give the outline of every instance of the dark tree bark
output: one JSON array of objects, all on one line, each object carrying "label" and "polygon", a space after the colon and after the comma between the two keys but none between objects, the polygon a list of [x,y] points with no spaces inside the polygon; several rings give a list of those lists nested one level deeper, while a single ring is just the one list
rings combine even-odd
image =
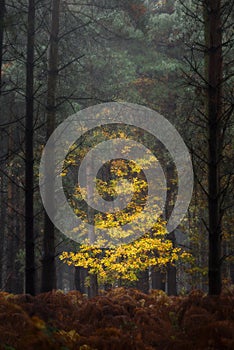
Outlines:
[{"label": "dark tree bark", "polygon": [[147,270],[139,272],[138,277],[139,278],[137,282],[137,288],[144,293],[147,294],[149,293],[149,271],[147,268]]},{"label": "dark tree bark", "polygon": [[152,289],[157,289],[165,291],[165,274],[159,271],[152,269],[151,276]]},{"label": "dark tree bark", "polygon": [[2,68],[3,52],[3,48],[4,30],[4,26],[5,8],[5,0],[0,0],[0,94],[1,96],[2,84]]},{"label": "dark tree bark", "polygon": [[[89,206],[88,205],[87,214],[88,220],[90,224],[88,234],[89,244],[92,245],[94,244],[96,239],[95,236],[94,214],[94,213],[93,209]],[[91,190],[90,185],[92,183],[93,179],[93,166],[92,162],[91,162],[87,164],[86,173],[86,181],[87,195],[88,203],[92,197],[93,194]],[[90,280],[88,291],[88,295],[90,298],[94,297],[98,295],[98,279],[96,274],[93,274],[89,273],[89,282]]]},{"label": "dark tree bark", "polygon": [[230,274],[231,284],[234,284],[234,265],[232,262],[230,265]]},{"label": "dark tree bark", "polygon": [[0,200],[0,206],[1,210],[0,215],[1,224],[0,239],[0,290],[4,289],[3,288],[3,284],[4,260],[4,249],[5,237],[5,233],[6,219],[5,221],[6,215],[6,207],[4,202],[2,198],[5,190],[4,186],[4,182],[2,177],[0,177],[0,191],[1,195]]},{"label": "dark tree bark", "polygon": [[[173,182],[173,179],[176,179],[175,171],[173,165],[169,164],[168,163],[166,175],[167,173],[167,182],[170,186],[169,185],[169,190],[167,194],[167,204],[165,210],[165,215],[167,220],[168,220],[170,216],[173,209],[173,205],[170,203],[174,203],[175,201],[177,191],[175,182]],[[177,275],[176,266],[171,265],[173,264],[168,264],[167,273],[167,291],[168,295],[177,295],[177,280],[176,282]],[[168,235],[168,239],[170,239],[172,243],[173,247],[175,247],[176,243],[176,239],[174,230]]]},{"label": "dark tree bark", "polygon": [[177,295],[177,289],[176,272],[176,267],[171,265],[169,265],[167,271],[168,283],[167,287],[167,291],[168,295]]},{"label": "dark tree bark", "polygon": [[33,295],[35,294],[35,267],[34,244],[34,199],[33,201],[34,193],[34,168],[33,136],[34,130],[33,131],[34,97],[34,56],[35,34],[35,0],[29,0],[28,5],[28,17],[27,40],[27,51],[26,74],[26,112],[25,135],[25,251],[26,255],[25,278],[25,292]]},{"label": "dark tree bark", "polygon": [[74,278],[75,286],[76,290],[80,291],[83,295],[84,294],[86,293],[85,280],[88,276],[88,270],[82,267],[75,267],[75,273]]},{"label": "dark tree bark", "polygon": [[88,290],[88,294],[89,298],[90,298],[94,297],[98,295],[98,283],[97,274],[89,274],[90,282],[90,284]]},{"label": "dark tree bark", "polygon": [[[14,286],[15,266],[15,262],[12,258],[12,254],[14,257],[17,252],[15,249],[15,243],[16,239],[15,232],[15,213],[13,209],[14,207],[14,200],[15,192],[13,182],[10,180],[13,176],[13,172],[10,166],[8,170],[7,189],[7,223],[5,239],[5,250],[6,272],[6,279],[4,288],[7,292],[11,293],[15,293]],[[14,139],[13,126],[9,124],[8,131],[8,154],[9,160],[12,160],[12,154],[14,147]]]},{"label": "dark tree bark", "polygon": [[77,266],[75,268],[74,279],[75,289],[81,292],[81,267]]},{"label": "dark tree bark", "polygon": [[[58,73],[58,55],[59,29],[60,7],[60,0],[52,0],[52,10],[51,27],[49,57],[48,70],[47,115],[47,140],[51,135],[55,128],[56,106],[56,96]],[[50,291],[56,288],[56,273],[55,250],[55,227],[47,214],[45,212],[43,245],[44,249],[42,263],[42,282],[41,291],[44,292]],[[52,207],[54,207],[53,193],[54,183],[53,179],[55,175],[53,153],[52,149],[46,160],[45,166],[48,171],[48,175],[50,179],[45,179],[45,182],[47,199]]]},{"label": "dark tree bark", "polygon": [[209,294],[214,295],[220,294],[222,285],[221,280],[221,258],[222,216],[220,202],[221,187],[220,182],[220,166],[222,147],[221,138],[222,122],[222,85],[223,75],[222,68],[223,64],[222,51],[222,31],[221,4],[221,0],[208,0],[203,2],[204,16],[205,42],[206,48],[205,63],[207,87],[206,92],[206,112],[208,123],[208,208],[209,220],[208,224],[209,236]]}]

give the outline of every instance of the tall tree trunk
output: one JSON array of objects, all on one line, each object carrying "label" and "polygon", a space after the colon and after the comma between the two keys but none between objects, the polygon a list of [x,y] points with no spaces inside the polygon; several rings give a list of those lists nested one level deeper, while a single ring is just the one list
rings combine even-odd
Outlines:
[{"label": "tall tree trunk", "polygon": [[170,264],[168,267],[167,272],[167,280],[168,284],[167,287],[167,291],[168,295],[177,295],[177,289],[176,272],[176,267]]},{"label": "tall tree trunk", "polygon": [[[56,96],[58,73],[58,54],[59,28],[60,6],[60,0],[52,0],[52,7],[51,29],[50,38],[50,47],[49,51],[47,95],[47,140],[51,135],[55,128],[56,106]],[[44,292],[50,291],[56,288],[56,272],[55,249],[55,227],[47,214],[45,212],[43,245],[44,249],[42,263],[42,282],[41,291]],[[45,182],[47,199],[52,207],[54,207],[54,202],[53,195],[55,171],[54,163],[53,150],[52,150],[46,159],[45,166],[48,171],[47,172],[50,179],[45,179]]]},{"label": "tall tree trunk", "polygon": [[[14,194],[14,186],[11,180],[13,176],[12,167],[9,166],[8,168],[7,191],[7,217],[6,238],[5,236],[6,244],[5,256],[6,266],[6,279],[4,287],[6,291],[10,293],[14,293],[13,282],[15,271],[14,266],[14,262],[12,259],[12,255],[15,255],[16,251],[14,250],[15,230],[15,214],[13,210],[14,206],[14,200],[13,202]],[[14,146],[13,141],[14,139],[13,126],[9,124],[8,133],[8,151],[9,163],[12,159],[13,150]]]},{"label": "tall tree trunk", "polygon": [[154,270],[154,268],[152,268],[151,275],[151,283],[152,289],[157,289],[165,291],[165,278],[166,278],[165,274],[157,270]]},{"label": "tall tree trunk", "polygon": [[147,294],[149,293],[149,270],[147,269],[143,271],[141,271],[139,272],[138,277],[139,278],[137,282],[137,288],[144,293]]},{"label": "tall tree trunk", "polygon": [[220,294],[222,285],[221,280],[221,234],[222,230],[221,225],[222,218],[220,204],[220,178],[221,144],[221,140],[222,94],[222,32],[221,9],[221,0],[208,0],[203,2],[206,54],[205,61],[207,86],[206,105],[206,109],[208,124],[208,140],[209,144],[208,149],[208,205],[209,221],[208,225],[209,235],[209,294],[214,295]]},{"label": "tall tree trunk", "polygon": [[[168,220],[170,216],[173,209],[173,205],[170,203],[174,203],[176,195],[176,184],[172,180],[176,178],[175,176],[174,169],[171,164],[168,164],[166,173],[167,179],[167,183],[171,185],[170,186],[168,193],[167,204],[165,210],[166,221],[167,220]],[[177,275],[176,266],[173,265],[169,263],[168,265],[167,272],[167,291],[168,295],[177,295]],[[168,239],[170,239],[174,248],[176,245],[176,241],[175,232],[173,231],[168,235]]]},{"label": "tall tree trunk", "polygon": [[4,26],[5,8],[5,0],[0,0],[0,94],[1,96],[2,84],[2,71],[3,53],[3,48],[4,30]]},{"label": "tall tree trunk", "polygon": [[1,224],[0,235],[0,290],[2,290],[4,283],[3,285],[4,260],[4,253],[5,237],[5,233],[6,219],[5,221],[6,215],[6,207],[3,198],[3,194],[5,189],[4,186],[4,182],[2,177],[0,177],[0,191],[1,195],[0,200],[0,206],[1,210],[0,215]]},{"label": "tall tree trunk", "polygon": [[[94,218],[94,214],[93,210],[89,205],[87,214],[89,223],[90,223],[88,235],[90,245],[93,245],[95,242],[95,233]],[[90,189],[90,184],[92,183],[93,179],[93,166],[92,162],[91,162],[87,164],[86,173],[86,179],[87,195],[88,203],[91,198],[93,194],[91,190]],[[94,297],[99,294],[98,293],[98,282],[97,275],[95,274],[91,274],[90,272],[89,276],[89,280],[90,282],[88,290],[88,295],[90,298]]]},{"label": "tall tree trunk", "polygon": [[[15,234],[14,241],[14,247],[13,254],[19,254],[23,247],[22,243],[24,238],[24,234],[23,230],[22,219],[18,214],[17,217],[14,213],[14,230]],[[14,278],[15,276],[13,283],[14,281],[13,287],[14,293],[18,294],[22,294],[24,291],[24,275],[23,271],[21,271],[22,264],[19,258],[18,257],[18,261],[14,261],[14,272],[15,270]],[[22,197],[23,193],[16,187],[15,186],[14,197],[14,203],[16,203],[16,209],[19,214],[20,211],[20,207],[22,202]]]},{"label": "tall tree trunk", "polygon": [[[177,275],[176,266],[172,265],[173,264],[168,264],[167,271],[167,291],[168,295],[177,295]],[[175,232],[174,231],[169,234],[168,239],[170,239],[173,245],[174,248],[176,244],[176,242]]]},{"label": "tall tree trunk", "polygon": [[87,293],[86,292],[86,290],[85,281],[88,276],[88,270],[82,267],[75,267],[74,282],[76,290],[80,291],[83,294]]},{"label": "tall tree trunk", "polygon": [[97,274],[89,274],[90,282],[90,284],[88,290],[88,294],[89,298],[90,298],[94,297],[98,295],[98,283]]},{"label": "tall tree trunk", "polygon": [[234,263],[230,263],[230,274],[231,284],[234,284]]},{"label": "tall tree trunk", "polygon": [[75,266],[74,281],[75,289],[81,292],[81,267],[79,266]]},{"label": "tall tree trunk", "polygon": [[25,251],[26,255],[25,276],[25,292],[33,295],[35,294],[35,267],[34,244],[34,209],[33,205],[34,203],[33,199],[34,189],[34,170],[33,133],[34,95],[34,56],[35,34],[35,0],[29,0],[28,7],[28,17],[27,40],[27,51],[26,74],[26,112],[25,135]]}]

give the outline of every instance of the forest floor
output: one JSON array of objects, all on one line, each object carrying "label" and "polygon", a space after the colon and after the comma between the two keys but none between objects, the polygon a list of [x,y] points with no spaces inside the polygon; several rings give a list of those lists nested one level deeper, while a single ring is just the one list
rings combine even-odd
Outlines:
[{"label": "forest floor", "polygon": [[0,292],[0,350],[95,350],[151,350],[155,349],[162,350],[167,349],[194,350],[207,349],[211,350],[234,349],[234,294],[230,293],[216,297],[210,297],[199,291],[193,291],[188,296],[170,297],[160,291],[154,291],[147,296],[137,290],[131,289],[117,288],[90,300],[75,291],[65,294],[60,291],[42,294],[35,297],[28,295],[14,295]]}]

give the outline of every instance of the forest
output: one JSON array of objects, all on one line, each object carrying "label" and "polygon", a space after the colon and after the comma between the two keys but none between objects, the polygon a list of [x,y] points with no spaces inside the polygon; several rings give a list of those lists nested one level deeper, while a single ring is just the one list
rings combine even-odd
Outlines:
[{"label": "forest", "polygon": [[203,349],[218,350],[234,348],[234,115],[234,76],[233,67],[234,47],[234,0],[0,0],[0,350],[52,349],[57,350],[102,350]]}]

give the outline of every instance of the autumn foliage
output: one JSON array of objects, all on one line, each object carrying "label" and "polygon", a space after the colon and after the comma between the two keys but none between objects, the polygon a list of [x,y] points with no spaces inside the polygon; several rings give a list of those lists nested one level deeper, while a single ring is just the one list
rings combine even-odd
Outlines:
[{"label": "autumn foliage", "polygon": [[217,297],[209,297],[198,291],[194,291],[185,297],[169,297],[161,291],[154,291],[147,295],[133,289],[117,288],[90,300],[78,292],[70,292],[66,294],[60,291],[56,291],[32,297],[28,295],[13,295],[5,293],[0,293],[0,349],[48,350],[52,349],[93,350],[116,350],[191,349],[234,349],[234,294],[224,295]]}]

